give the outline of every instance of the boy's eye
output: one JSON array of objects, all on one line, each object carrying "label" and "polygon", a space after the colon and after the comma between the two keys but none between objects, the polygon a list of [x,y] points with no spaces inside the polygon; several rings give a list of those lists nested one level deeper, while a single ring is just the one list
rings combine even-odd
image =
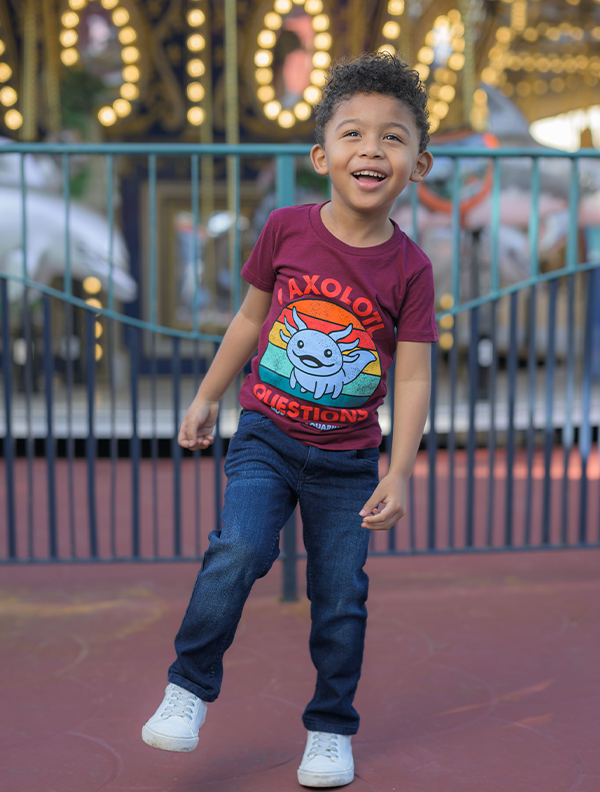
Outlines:
[{"label": "boy's eye", "polygon": [[389,134],[385,136],[385,139],[391,139],[396,141],[401,142],[401,138],[397,135],[393,134]]},{"label": "boy's eye", "polygon": [[359,134],[358,132],[354,130],[350,130],[344,134],[344,137],[351,136],[359,136]]}]

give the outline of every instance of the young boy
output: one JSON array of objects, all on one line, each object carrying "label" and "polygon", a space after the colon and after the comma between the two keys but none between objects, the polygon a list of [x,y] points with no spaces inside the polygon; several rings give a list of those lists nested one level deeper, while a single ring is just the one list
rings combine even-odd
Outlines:
[{"label": "young boy", "polygon": [[[388,217],[395,200],[409,182],[421,182],[431,168],[425,94],[417,73],[385,52],[345,61],[333,68],[316,114],[316,141],[310,155],[316,172],[331,179],[331,200],[322,204],[281,209],[272,213],[242,273],[251,287],[181,425],[178,441],[184,448],[201,449],[211,445],[220,397],[259,347],[239,396],[243,411],[226,459],[227,482],[221,529],[213,532],[175,645],[177,654],[162,704],[142,730],[144,742],[164,750],[187,751],[195,749],[208,704],[217,698],[223,677],[222,656],[233,640],[246,598],[255,580],[266,574],[279,554],[279,531],[299,502],[307,556],[307,588],[311,606],[310,653],[317,672],[316,690],[302,717],[309,736],[297,777],[304,786],[327,787],[349,784],[355,777],[350,737],[358,731],[359,717],[352,704],[360,675],[364,642],[368,578],[364,571],[370,530],[387,530],[405,514],[407,488],[428,411],[430,387],[430,343],[437,340],[431,262]],[[394,438],[388,474],[378,481],[378,452],[381,436],[376,414],[386,392],[385,375],[396,353]]]}]

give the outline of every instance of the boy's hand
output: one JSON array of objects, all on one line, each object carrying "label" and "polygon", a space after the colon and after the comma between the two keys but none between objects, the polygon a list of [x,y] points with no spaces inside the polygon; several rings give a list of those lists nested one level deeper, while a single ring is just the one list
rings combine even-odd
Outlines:
[{"label": "boy's hand", "polygon": [[359,514],[363,517],[362,527],[372,530],[388,530],[406,514],[407,478],[403,476],[394,474],[388,474],[381,481]]},{"label": "boy's hand", "polygon": [[181,424],[178,437],[178,444],[184,448],[191,450],[205,449],[213,443],[214,439],[213,432],[217,417],[219,408],[218,402],[207,402],[194,399]]}]

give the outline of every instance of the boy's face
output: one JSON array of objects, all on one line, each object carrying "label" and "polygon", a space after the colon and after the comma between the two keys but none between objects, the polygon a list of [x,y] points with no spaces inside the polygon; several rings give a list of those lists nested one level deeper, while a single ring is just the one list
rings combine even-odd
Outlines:
[{"label": "boy's face", "polygon": [[428,151],[419,153],[419,133],[411,109],[401,101],[388,95],[358,93],[340,103],[325,129],[324,146],[315,145],[311,152],[311,159],[317,173],[330,176],[332,187],[332,201],[340,201],[349,209],[363,213],[388,214],[395,200],[410,181],[419,182],[429,173],[434,159]]}]

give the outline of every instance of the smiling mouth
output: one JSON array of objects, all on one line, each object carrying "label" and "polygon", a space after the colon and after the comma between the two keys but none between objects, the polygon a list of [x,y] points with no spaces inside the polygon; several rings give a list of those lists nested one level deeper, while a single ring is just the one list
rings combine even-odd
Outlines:
[{"label": "smiling mouth", "polygon": [[297,356],[303,365],[309,368],[331,367],[334,364],[327,364],[310,355],[305,355],[301,356]]},{"label": "smiling mouth", "polygon": [[371,182],[381,182],[386,178],[385,174],[379,172],[368,170],[361,171],[352,173],[352,176],[356,179],[360,181]]}]

